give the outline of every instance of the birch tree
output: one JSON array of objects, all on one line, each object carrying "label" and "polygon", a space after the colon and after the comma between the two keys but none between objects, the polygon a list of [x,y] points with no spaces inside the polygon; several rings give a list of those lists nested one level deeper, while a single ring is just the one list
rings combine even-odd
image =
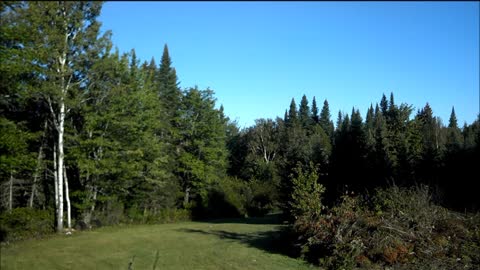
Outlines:
[{"label": "birch tree", "polygon": [[28,82],[33,95],[44,100],[50,114],[50,123],[54,128],[55,133],[56,157],[55,180],[57,218],[56,231],[63,231],[64,170],[65,150],[65,123],[70,111],[80,104],[88,91],[87,87],[88,81],[87,72],[102,48],[101,38],[98,38],[100,25],[96,20],[101,8],[102,2],[22,2],[3,11],[13,18],[14,23],[7,29],[9,33],[13,33],[11,42],[17,44],[8,53],[14,61],[22,62],[25,67],[32,71],[34,78]]}]

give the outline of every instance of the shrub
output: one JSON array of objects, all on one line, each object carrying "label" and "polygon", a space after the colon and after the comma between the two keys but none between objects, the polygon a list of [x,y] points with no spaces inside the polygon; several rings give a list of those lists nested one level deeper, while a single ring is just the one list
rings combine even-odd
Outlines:
[{"label": "shrub", "polygon": [[11,211],[0,214],[0,241],[11,241],[43,236],[54,232],[54,217],[53,210],[42,210],[30,208],[16,208]]},{"label": "shrub", "polygon": [[263,181],[255,179],[251,179],[248,183],[249,192],[246,201],[246,209],[248,216],[263,216],[271,212],[275,209],[275,203],[277,200],[277,194],[278,194],[276,186],[271,182]]},{"label": "shrub", "polygon": [[92,220],[98,220],[97,224],[99,223],[105,226],[118,224],[124,221],[124,205],[115,195],[110,197],[102,197],[99,200],[99,206],[93,215]]},{"label": "shrub", "polygon": [[386,189],[378,189],[372,199],[361,198],[352,194],[346,194],[338,205],[330,209],[326,213],[316,217],[309,215],[303,216],[296,221],[293,227],[293,232],[297,234],[295,245],[303,257],[311,262],[316,262],[328,269],[352,269],[356,268],[371,269],[382,269],[387,266],[393,269],[473,269],[480,264],[480,214],[472,216],[465,216],[451,212],[446,209],[432,203],[431,196],[428,188],[424,186],[408,188],[399,188],[394,186]]},{"label": "shrub", "polygon": [[311,162],[310,167],[308,171],[303,171],[302,167],[298,165],[295,170],[296,176],[291,177],[293,185],[292,199],[289,205],[291,213],[296,220],[301,217],[312,218],[319,217],[321,212],[324,208],[320,198],[326,189],[317,181],[319,177],[316,169]]},{"label": "shrub", "polygon": [[220,180],[210,187],[205,198],[199,197],[200,201],[195,201],[192,210],[195,219],[210,218],[237,217],[245,216],[246,212],[245,207],[246,195],[244,194],[248,192],[248,187],[245,182],[234,178],[226,178]]}]

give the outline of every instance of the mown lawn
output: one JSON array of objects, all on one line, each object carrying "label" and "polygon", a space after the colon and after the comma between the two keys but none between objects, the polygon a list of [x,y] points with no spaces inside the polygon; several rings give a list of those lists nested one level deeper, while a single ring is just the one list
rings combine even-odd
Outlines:
[{"label": "mown lawn", "polygon": [[92,231],[76,233],[70,236],[60,235],[41,240],[31,240],[14,243],[1,248],[1,269],[126,269],[133,257],[133,269],[152,269],[157,251],[158,255],[157,269],[310,269],[308,265],[299,260],[278,253],[275,240],[281,225],[275,224],[274,219],[268,217],[260,219],[241,219],[219,220],[208,222],[189,222],[174,224],[150,225],[143,225],[124,227],[107,227]]}]

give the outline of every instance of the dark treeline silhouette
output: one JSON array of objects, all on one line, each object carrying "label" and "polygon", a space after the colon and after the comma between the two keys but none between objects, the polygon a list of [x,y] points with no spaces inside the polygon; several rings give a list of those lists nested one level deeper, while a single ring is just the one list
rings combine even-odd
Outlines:
[{"label": "dark treeline silhouette", "polygon": [[291,175],[298,163],[305,167],[311,162],[317,166],[320,174],[319,182],[326,186],[326,202],[331,204],[347,191],[360,193],[389,185],[409,186],[425,184],[434,189],[437,200],[447,206],[462,210],[474,210],[479,208],[479,200],[474,188],[477,184],[475,164],[479,162],[479,140],[480,128],[478,119],[473,123],[459,128],[453,107],[447,127],[443,124],[440,118],[434,116],[433,111],[428,103],[414,114],[412,105],[395,103],[393,92],[388,100],[384,94],[379,103],[369,106],[364,120],[361,115],[359,109],[353,108],[350,114],[338,112],[335,129],[331,118],[328,101],[324,101],[320,116],[315,97],[310,109],[308,99],[304,95],[298,107],[293,98],[283,119],[260,119],[252,126],[230,138],[230,173],[240,178],[247,179],[253,178],[278,183],[279,203],[284,209],[291,193]]}]

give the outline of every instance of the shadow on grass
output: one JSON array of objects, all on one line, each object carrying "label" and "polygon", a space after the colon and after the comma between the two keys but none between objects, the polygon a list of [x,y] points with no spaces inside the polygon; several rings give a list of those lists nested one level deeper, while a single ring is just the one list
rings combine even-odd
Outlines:
[{"label": "shadow on grass", "polygon": [[225,223],[249,224],[258,224],[269,225],[282,224],[282,217],[280,213],[276,214],[272,214],[262,217],[238,218],[226,218],[218,219],[202,220],[202,222],[212,223],[216,224]]},{"label": "shadow on grass", "polygon": [[[297,255],[289,248],[289,235],[285,227],[278,227],[280,228],[270,231],[252,233],[240,233],[223,230],[210,230],[188,229],[179,229],[178,231],[189,233],[193,233],[216,236],[221,239],[234,242],[239,242],[247,245],[251,247],[257,248],[273,254],[280,254],[295,258]],[[279,215],[271,215],[271,216],[255,218],[235,219],[225,219],[210,221],[208,222],[217,223],[228,223],[251,224],[280,224],[281,219]]]}]

